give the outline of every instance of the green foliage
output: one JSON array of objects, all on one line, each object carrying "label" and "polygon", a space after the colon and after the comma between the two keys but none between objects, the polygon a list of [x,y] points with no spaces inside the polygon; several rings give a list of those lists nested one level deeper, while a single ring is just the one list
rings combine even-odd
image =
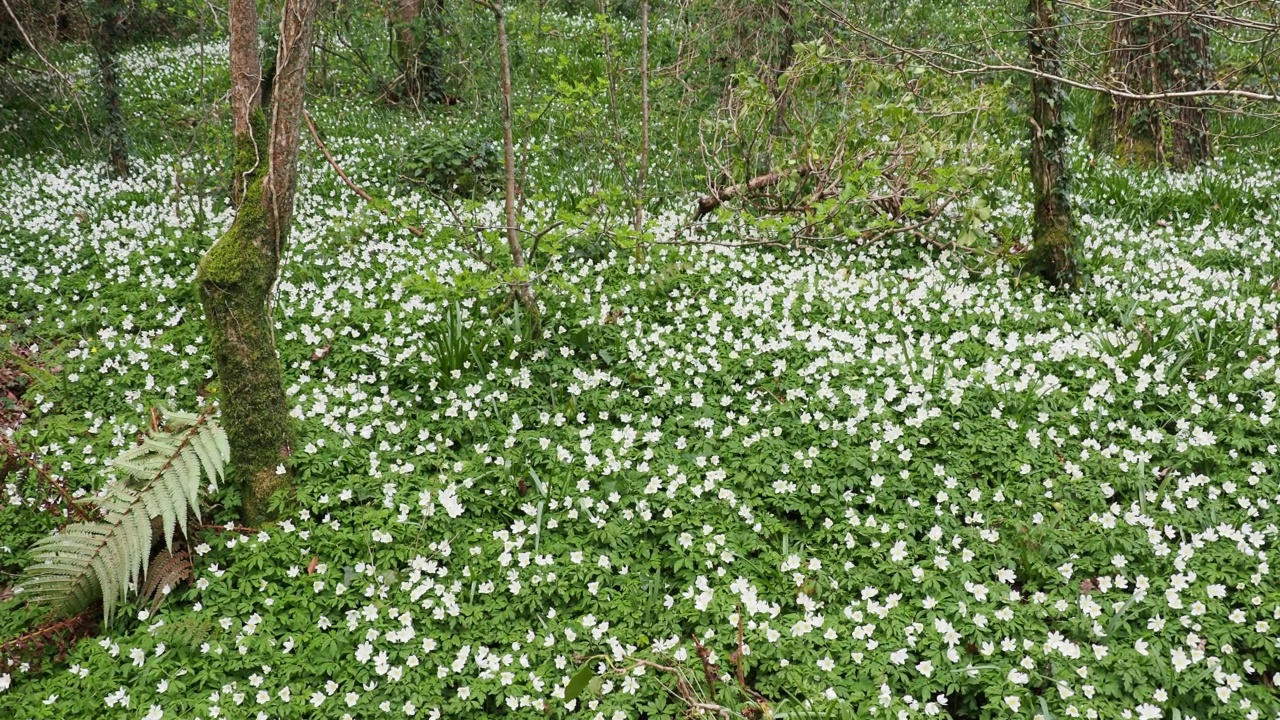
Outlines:
[{"label": "green foliage", "polygon": [[412,136],[392,161],[399,177],[424,186],[433,192],[472,197],[486,195],[500,186],[503,164],[500,143],[461,131],[446,129],[422,131]]},{"label": "green foliage", "polygon": [[[971,248],[990,243],[990,211],[983,196],[997,179],[1015,172],[1021,157],[995,138],[1007,128],[1004,117],[988,109],[1006,104],[1007,86],[991,84],[962,89],[917,67],[893,68],[847,56],[822,42],[797,46],[795,63],[777,80],[783,96],[750,73],[736,75],[728,108],[703,126],[703,146],[712,148],[720,176],[710,180],[721,188],[773,172],[785,173],[781,181],[740,202],[755,215],[794,217],[768,221],[781,240],[819,236],[845,242],[877,236],[881,232],[943,216],[946,211],[965,208],[965,216],[944,224],[959,246]],[[906,94],[899,90],[905,84],[913,89]]]},{"label": "green foliage", "polygon": [[[1275,302],[1274,202],[1280,178],[1266,157],[1173,178],[1116,167],[1067,143],[1093,282],[1069,299],[1012,275],[1008,252],[1026,244],[1028,221],[1022,94],[986,77],[952,78],[862,54],[833,30],[827,47],[804,44],[789,75],[791,127],[772,134],[776,97],[748,61],[720,69],[742,77],[727,91],[676,71],[710,59],[688,16],[655,3],[654,151],[648,225],[632,232],[627,174],[635,172],[635,28],[623,17],[563,16],[531,2],[511,4],[525,228],[549,227],[531,264],[546,322],[537,340],[505,284],[498,202],[451,197],[451,207],[377,162],[410,135],[408,110],[369,104],[359,62],[387,44],[385,15],[365,3],[343,3],[357,47],[338,42],[343,22],[330,22],[314,71],[331,82],[308,103],[349,175],[382,201],[373,209],[350,192],[314,152],[303,158],[298,217],[270,314],[298,434],[288,461],[300,494],[277,525],[237,527],[238,487],[210,497],[207,522],[148,569],[135,615],[118,606],[109,636],[71,648],[64,664],[1,670],[0,717],[302,717],[681,718],[695,697],[745,716],[1000,720],[1148,714],[1218,720],[1276,713],[1276,590],[1265,561],[1276,549]],[[220,393],[189,278],[196,261],[231,218],[213,195],[173,200],[175,172],[225,177],[226,142],[181,155],[193,135],[177,131],[128,185],[108,185],[68,156],[19,158],[0,166],[0,187],[13,199],[0,214],[0,333],[40,347],[30,387],[31,418],[13,436],[91,494],[98,460],[133,442],[146,405],[188,406]],[[211,52],[155,50],[128,71],[134,85],[166,72],[173,84],[147,84],[147,117],[179,117],[227,82]],[[907,39],[969,39],[1007,3],[867,2],[855,9]],[[811,176],[732,202],[694,231],[686,226],[691,204],[708,186],[776,167],[794,169],[810,157],[843,158],[809,214],[775,212],[818,189]],[[493,137],[492,57],[462,52],[465,99],[432,118],[432,133]],[[5,570],[26,566],[25,537],[49,521],[50,489],[11,474],[0,491]],[[457,51],[486,46],[492,19],[454,2]],[[954,196],[935,224],[864,247],[842,241],[912,222]],[[0,601],[0,637],[19,637],[36,616],[18,597]],[[609,34],[618,99],[611,110],[600,38]],[[726,247],[746,240],[804,238],[822,247]],[[893,206],[867,203],[902,183]],[[192,583],[155,597],[189,569]],[[990,40],[1014,54],[1014,32]],[[1200,658],[1178,672],[1175,651]]]},{"label": "green foliage", "polygon": [[832,701],[813,703],[803,703],[792,701],[785,701],[778,704],[771,715],[776,720],[859,720],[859,715],[857,709],[846,701]]},{"label": "green foliage", "polygon": [[482,363],[481,356],[482,348],[467,320],[459,304],[455,303],[447,309],[442,320],[437,327],[432,343],[435,370],[443,377],[459,376],[464,368],[479,367]]},{"label": "green foliage", "polygon": [[108,623],[133,586],[139,585],[147,573],[152,547],[152,522],[158,520],[171,559],[176,528],[188,535],[187,513],[200,517],[200,500],[205,480],[212,485],[222,476],[229,454],[225,434],[209,412],[199,415],[170,412],[163,414],[166,427],[143,438],[140,444],[121,454],[112,465],[126,476],[92,501],[92,506],[102,519],[75,523],[36,543],[31,550],[32,561],[22,581],[23,595],[30,603],[48,605],[53,615],[70,616],[100,599]]}]

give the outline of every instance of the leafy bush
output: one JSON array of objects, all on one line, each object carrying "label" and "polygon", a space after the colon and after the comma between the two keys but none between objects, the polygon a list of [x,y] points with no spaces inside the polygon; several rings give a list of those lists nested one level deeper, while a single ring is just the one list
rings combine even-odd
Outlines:
[{"label": "leafy bush", "polygon": [[412,137],[393,161],[399,176],[436,192],[472,197],[488,194],[500,186],[503,166],[501,147],[499,143],[462,132],[445,130],[436,132],[422,132]]}]

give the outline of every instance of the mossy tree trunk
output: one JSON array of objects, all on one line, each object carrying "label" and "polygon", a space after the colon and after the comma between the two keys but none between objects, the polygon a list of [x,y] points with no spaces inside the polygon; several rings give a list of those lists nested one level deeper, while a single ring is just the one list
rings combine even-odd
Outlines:
[{"label": "mossy tree trunk", "polygon": [[[1209,33],[1204,21],[1204,0],[1112,0],[1107,11],[1111,22],[1110,48],[1107,53],[1106,84],[1110,88],[1142,95],[1203,90],[1210,86],[1212,75]],[[1102,93],[1098,98],[1091,129],[1091,142],[1095,152],[1115,155],[1121,162],[1147,167],[1167,163],[1184,170],[1211,158],[1212,146],[1204,98],[1135,99]]]},{"label": "mossy tree trunk", "polygon": [[112,176],[116,178],[126,178],[129,174],[127,135],[124,125],[117,70],[116,38],[121,20],[121,10],[116,0],[99,0],[86,8],[91,15],[91,37],[97,61],[105,120],[105,135],[108,145],[108,166]]},{"label": "mossy tree trunk", "polygon": [[255,0],[233,0],[229,3],[233,119],[235,148],[233,196],[238,209],[231,227],[203,257],[197,269],[196,284],[210,329],[211,344],[221,390],[221,412],[231,450],[230,476],[242,489],[242,518],[250,525],[273,519],[273,498],[291,497],[293,489],[287,467],[294,437],[283,385],[282,369],[276,352],[270,306],[292,220],[307,66],[310,60],[312,28],[317,8],[317,0],[286,0],[284,5],[269,118],[260,107],[262,75]]},{"label": "mossy tree trunk", "polygon": [[1033,268],[1051,285],[1061,288],[1073,288],[1079,285],[1081,274],[1075,224],[1069,193],[1069,173],[1065,158],[1067,129],[1062,117],[1065,94],[1059,83],[1048,78],[1059,75],[1059,19],[1056,0],[1030,0],[1027,45],[1032,68],[1036,71],[1031,80],[1031,139],[1029,157],[1034,203],[1033,244],[1030,261]]}]

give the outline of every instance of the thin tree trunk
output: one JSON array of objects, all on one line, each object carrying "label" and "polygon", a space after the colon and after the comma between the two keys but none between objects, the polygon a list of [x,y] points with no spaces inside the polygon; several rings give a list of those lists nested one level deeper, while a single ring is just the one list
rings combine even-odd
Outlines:
[{"label": "thin tree trunk", "polygon": [[258,50],[256,3],[252,0],[234,0],[230,3],[232,100],[235,136],[235,169],[240,193],[238,210],[230,229],[208,251],[197,267],[196,285],[209,324],[212,348],[219,381],[222,418],[231,450],[231,477],[242,489],[242,516],[247,525],[256,525],[275,516],[276,500],[292,498],[293,488],[286,466],[294,440],[269,308],[292,218],[307,66],[310,59],[312,29],[317,7],[317,0],[286,0],[282,18],[269,120],[259,106],[262,72]]},{"label": "thin tree trunk", "polygon": [[[1067,133],[1062,117],[1065,94],[1057,82],[1035,75],[1031,80],[1031,139],[1029,160],[1034,202],[1032,266],[1051,286],[1074,289],[1080,282],[1079,253],[1069,192],[1069,175],[1065,160]],[[1029,0],[1030,28],[1028,34],[1028,49],[1032,68],[1041,73],[1059,75],[1059,19],[1056,0]]]},{"label": "thin tree trunk", "polygon": [[519,234],[520,230],[516,207],[517,192],[512,121],[513,109],[513,94],[510,69],[509,44],[503,8],[497,4],[491,7],[495,17],[501,69],[504,159],[504,206],[506,226],[505,230],[512,263],[515,273],[513,288],[517,298],[531,318],[533,328],[539,328],[540,318],[537,304],[527,271]]},{"label": "thin tree trunk", "polygon": [[645,185],[648,173],[649,157],[649,128],[650,122],[649,89],[649,66],[648,45],[649,35],[648,12],[648,0],[641,0],[639,14],[641,37],[641,64],[640,68],[641,102],[641,137],[640,160],[637,179],[634,218],[634,230],[639,235],[643,230],[645,215]]},{"label": "thin tree trunk", "polygon": [[794,45],[796,40],[795,22],[791,0],[775,0],[774,8],[783,26],[782,48],[778,63],[773,72],[774,76],[773,80],[775,96],[775,113],[772,131],[776,136],[782,134],[786,128],[786,117],[789,103],[785,75],[795,61]]},{"label": "thin tree trunk", "polygon": [[[606,96],[610,119],[616,130],[620,124],[620,118],[617,99],[617,86],[614,68],[612,46],[610,35],[611,30],[607,24],[601,38],[607,83]],[[605,0],[597,0],[597,12],[606,23],[608,16]]]},{"label": "thin tree trunk", "polygon": [[127,147],[127,135],[124,125],[118,81],[115,42],[120,16],[119,9],[113,0],[109,0],[93,7],[96,13],[93,19],[92,37],[99,71],[103,105],[106,117],[105,135],[108,143],[108,163],[112,176],[116,178],[126,178],[129,174]]},{"label": "thin tree trunk", "polygon": [[259,47],[260,43],[257,26],[256,0],[229,0],[228,7],[230,40],[229,51],[231,62],[231,104],[233,123],[233,161],[232,200],[235,207],[240,207],[251,173],[260,166],[263,157],[260,149],[266,144],[265,122],[255,123],[255,114],[260,114],[263,73]]}]

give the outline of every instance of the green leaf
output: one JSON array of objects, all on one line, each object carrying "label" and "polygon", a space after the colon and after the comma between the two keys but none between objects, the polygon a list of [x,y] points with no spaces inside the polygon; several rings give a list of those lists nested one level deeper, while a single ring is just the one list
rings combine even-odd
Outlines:
[{"label": "green leaf", "polygon": [[567,703],[578,697],[581,693],[588,685],[594,675],[592,668],[590,663],[585,663],[574,675],[566,687],[564,697],[564,701]]}]

